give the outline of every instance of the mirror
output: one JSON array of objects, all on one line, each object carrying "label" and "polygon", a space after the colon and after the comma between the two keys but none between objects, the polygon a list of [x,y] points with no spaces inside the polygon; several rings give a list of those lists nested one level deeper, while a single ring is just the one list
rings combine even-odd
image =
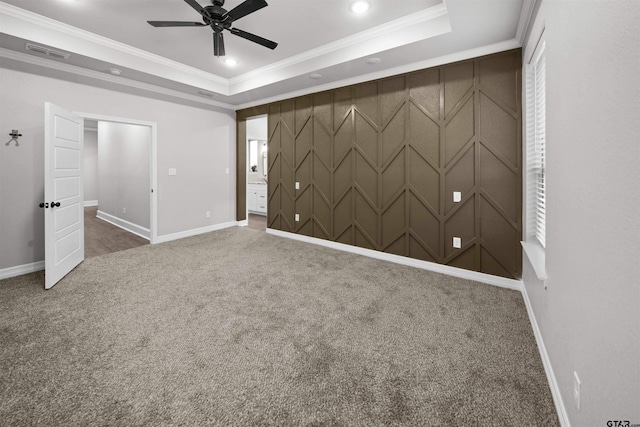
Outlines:
[{"label": "mirror", "polygon": [[268,170],[267,149],[267,144],[265,141],[262,145],[262,173],[264,178],[267,178]]},{"label": "mirror", "polygon": [[249,173],[258,173],[258,140],[249,140]]}]

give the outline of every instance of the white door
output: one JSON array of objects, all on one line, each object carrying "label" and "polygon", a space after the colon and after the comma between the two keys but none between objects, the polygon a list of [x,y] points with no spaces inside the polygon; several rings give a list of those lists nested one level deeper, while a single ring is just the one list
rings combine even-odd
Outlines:
[{"label": "white door", "polygon": [[84,260],[84,209],[82,171],[82,160],[84,119],[51,103],[45,103],[45,198],[44,202],[45,220],[45,288],[49,289]]}]

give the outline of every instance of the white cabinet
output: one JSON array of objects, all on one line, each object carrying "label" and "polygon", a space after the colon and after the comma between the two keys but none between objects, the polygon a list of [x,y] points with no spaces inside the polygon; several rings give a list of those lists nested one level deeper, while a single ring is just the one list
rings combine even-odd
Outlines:
[{"label": "white cabinet", "polygon": [[265,214],[267,213],[267,186],[264,184],[247,184],[247,209],[249,212]]}]

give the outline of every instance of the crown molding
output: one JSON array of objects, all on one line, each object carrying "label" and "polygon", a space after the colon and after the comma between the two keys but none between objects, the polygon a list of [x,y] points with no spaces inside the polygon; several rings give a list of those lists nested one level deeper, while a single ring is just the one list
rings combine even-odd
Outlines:
[{"label": "crown molding", "polygon": [[290,92],[272,97],[261,99],[247,103],[236,105],[234,109],[239,110],[306,95],[361,83],[369,81],[376,80],[420,70],[448,64],[455,62],[492,54],[514,49],[521,47],[520,41],[514,39],[509,40],[475,48],[451,54],[403,65],[372,73],[357,76],[352,78],[339,80],[325,84]]},{"label": "crown molding", "polygon": [[289,92],[273,97],[259,99],[248,103],[234,105],[170,89],[100,72],[15,51],[0,47],[0,57],[66,73],[81,76],[114,84],[125,87],[129,87],[197,103],[206,106],[210,106],[233,110],[239,110],[306,95],[397,75],[477,57],[522,47],[518,39],[513,39],[507,41],[480,47],[452,54],[391,68],[376,72],[312,87],[297,91]]},{"label": "crown molding", "polygon": [[174,68],[178,71],[195,75],[222,84],[228,85],[228,79],[216,75],[149,52],[96,34],[52,19],[2,2],[0,2],[0,13],[19,19],[27,23],[34,24],[40,27],[48,29],[85,40],[93,43],[142,58],[158,64]]},{"label": "crown molding", "polygon": [[383,35],[386,36],[403,31],[408,27],[428,22],[442,16],[448,16],[446,5],[442,3],[424,10],[389,22],[353,35],[302,53],[233,78],[229,79],[230,87],[249,80],[260,77],[269,72],[279,71],[316,58],[337,52],[343,49],[355,46],[359,46],[373,39]]},{"label": "crown molding", "polygon": [[417,42],[451,32],[451,27],[448,14],[444,3],[424,11],[401,18],[371,29],[292,57],[288,59],[234,78],[230,79],[229,95],[233,95],[279,82],[288,79],[311,73],[319,69],[341,64],[401,46]]},{"label": "crown molding", "polygon": [[117,76],[96,71],[35,56],[0,47],[0,58],[4,58],[48,69],[110,83],[120,86],[138,89],[149,92],[198,103],[204,106],[212,106],[232,110],[235,108],[233,105],[186,93]]},{"label": "crown molding", "polygon": [[224,78],[216,75],[72,26],[0,1],[0,20],[3,32],[18,37],[45,44],[52,45],[53,39],[56,48],[171,80],[223,95],[234,95],[303,74],[318,68],[337,64],[406,44],[443,34],[451,31],[446,4],[442,3],[421,11],[389,22],[255,70],[230,79]]},{"label": "crown molding", "polygon": [[[16,7],[0,1],[0,31],[18,37],[50,45],[53,40],[63,40],[62,46],[55,44],[55,48],[79,47],[65,50],[170,80],[209,92],[228,96],[238,94],[302,75],[317,69],[343,63],[402,45],[440,35],[452,31],[445,2],[416,13],[409,15],[235,77],[227,79],[133,47]],[[92,79],[190,101],[203,105],[237,110],[280,100],[378,79],[515,48],[521,47],[538,4],[542,0],[523,0],[517,31],[514,39],[453,54],[412,63],[376,72],[236,105],[158,86],[54,61],[23,53],[0,48],[0,57],[6,58]]]},{"label": "crown molding", "polygon": [[521,46],[524,44],[524,41],[528,32],[534,16],[534,12],[541,0],[523,0],[523,3],[518,24],[515,39],[518,40]]},{"label": "crown molding", "polygon": [[216,75],[116,41],[20,8],[0,2],[0,12],[1,32],[38,43],[50,45],[55,41],[55,47],[63,50],[150,74],[163,78],[171,79],[184,84],[200,87],[209,91],[228,95],[229,80]]}]

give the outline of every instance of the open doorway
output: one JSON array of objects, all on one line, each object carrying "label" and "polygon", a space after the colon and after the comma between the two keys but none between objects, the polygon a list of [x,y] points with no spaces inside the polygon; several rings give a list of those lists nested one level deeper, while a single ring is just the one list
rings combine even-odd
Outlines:
[{"label": "open doorway", "polygon": [[77,113],[85,118],[83,167],[84,199],[84,227],[85,257],[88,258],[153,243],[156,235],[155,184],[155,134],[155,124],[126,119]]},{"label": "open doorway", "polygon": [[266,230],[267,226],[268,176],[267,146],[268,126],[267,115],[253,117],[246,119],[246,159],[247,181],[246,195],[247,199],[246,203],[248,227],[258,230]]}]

